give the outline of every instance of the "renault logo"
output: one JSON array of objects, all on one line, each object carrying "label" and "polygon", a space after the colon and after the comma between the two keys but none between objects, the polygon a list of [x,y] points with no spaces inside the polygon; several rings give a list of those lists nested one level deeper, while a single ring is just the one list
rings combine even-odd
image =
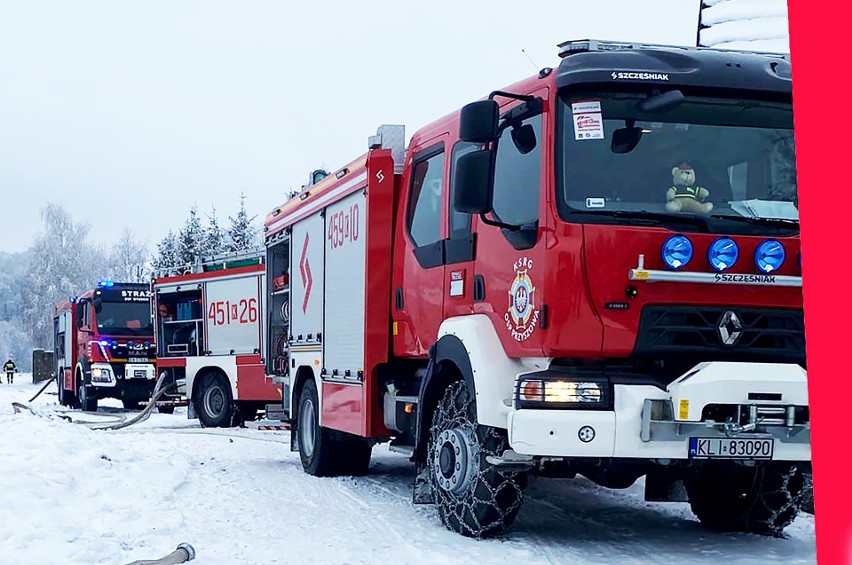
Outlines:
[{"label": "renault logo", "polygon": [[727,346],[734,345],[741,335],[743,326],[739,318],[735,312],[729,310],[724,313],[717,328],[723,344]]}]

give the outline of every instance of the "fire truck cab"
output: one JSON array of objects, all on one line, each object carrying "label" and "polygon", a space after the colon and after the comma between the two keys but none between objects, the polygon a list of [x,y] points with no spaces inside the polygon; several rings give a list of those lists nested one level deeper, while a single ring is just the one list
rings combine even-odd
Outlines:
[{"label": "fire truck cab", "polygon": [[[150,400],[156,382],[154,337],[150,301],[151,296],[150,287],[146,284],[100,281],[96,288],[57,306],[54,313],[54,354],[60,405],[96,412],[99,399],[110,398],[120,399],[126,409],[133,409]],[[169,412],[170,407],[161,407],[160,411]]]},{"label": "fire truck cab", "polygon": [[285,384],[279,417],[293,425],[292,442],[307,472],[318,475],[367,472],[372,444],[385,441],[415,463],[414,502],[434,503],[445,526],[465,536],[496,535],[515,521],[529,476],[586,477],[608,488],[627,488],[644,476],[647,501],[687,501],[703,524],[716,529],[778,535],[797,515],[811,459],[790,65],[785,55],[582,40],[561,44],[559,65],[487,96],[415,132],[406,148],[400,126],[382,126],[364,155],[273,210],[266,219],[268,280],[282,272],[293,273],[286,294],[266,286],[271,301],[267,369]]},{"label": "fire truck cab", "polygon": [[188,404],[188,418],[197,418],[203,427],[232,427],[254,420],[267,403],[281,401],[280,385],[267,376],[261,361],[264,321],[264,288],[265,280],[264,253],[260,252],[228,254],[203,260],[192,272],[159,276],[153,282],[155,325],[158,348],[158,372],[167,374],[166,381],[182,385]]}]

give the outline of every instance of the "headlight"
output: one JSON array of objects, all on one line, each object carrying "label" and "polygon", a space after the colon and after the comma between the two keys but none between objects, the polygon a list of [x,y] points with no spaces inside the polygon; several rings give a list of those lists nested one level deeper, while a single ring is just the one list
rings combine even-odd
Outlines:
[{"label": "headlight", "polygon": [[662,246],[662,258],[666,266],[672,269],[678,269],[686,265],[692,257],[693,253],[693,247],[691,241],[686,237],[682,235],[675,235],[668,238]]},{"label": "headlight", "polygon": [[767,240],[760,244],[755,251],[755,263],[759,270],[765,273],[770,273],[776,271],[783,263],[785,259],[785,251],[783,245],[779,242],[775,240]]},{"label": "headlight", "polygon": [[110,369],[106,368],[101,368],[97,367],[92,369],[91,374],[91,380],[97,382],[110,382],[112,378],[112,374]]},{"label": "headlight", "polygon": [[587,379],[580,378],[576,380],[558,379],[525,378],[520,381],[517,390],[517,399],[519,407],[560,408],[606,408],[609,403],[608,385],[605,380]]},{"label": "headlight", "polygon": [[724,237],[718,239],[711,244],[708,250],[708,260],[712,268],[720,272],[728,269],[734,265],[738,258],[738,246],[732,239]]}]

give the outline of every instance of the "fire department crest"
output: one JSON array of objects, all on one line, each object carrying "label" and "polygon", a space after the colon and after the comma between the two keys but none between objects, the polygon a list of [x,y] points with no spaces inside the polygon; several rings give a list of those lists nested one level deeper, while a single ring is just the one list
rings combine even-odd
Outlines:
[{"label": "fire department crest", "polygon": [[511,333],[514,339],[518,341],[523,341],[529,338],[538,323],[539,315],[535,296],[536,290],[529,273],[532,268],[532,260],[525,257],[516,262],[513,266],[515,273],[515,277],[508,291],[509,303],[508,310],[505,316],[506,327]]}]

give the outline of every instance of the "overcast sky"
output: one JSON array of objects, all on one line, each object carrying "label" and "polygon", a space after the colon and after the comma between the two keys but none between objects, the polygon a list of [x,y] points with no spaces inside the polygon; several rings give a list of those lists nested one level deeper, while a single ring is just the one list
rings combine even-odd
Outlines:
[{"label": "overcast sky", "polygon": [[250,213],[262,217],[285,198],[289,188],[300,188],[313,168],[338,168],[365,152],[367,139],[381,123],[405,123],[408,139],[416,129],[470,101],[558,63],[556,43],[585,37],[691,45],[695,42],[699,0],[546,0],[535,2],[491,0],[368,1],[152,0],[141,2],[42,0],[0,0],[0,190],[3,222],[0,251],[23,251],[41,229],[39,210],[48,202],[60,203],[92,227],[93,240],[107,241],[126,225],[153,245],[170,229],[178,229],[194,203],[205,213],[215,204],[222,222],[238,208],[240,192],[245,192]]}]

